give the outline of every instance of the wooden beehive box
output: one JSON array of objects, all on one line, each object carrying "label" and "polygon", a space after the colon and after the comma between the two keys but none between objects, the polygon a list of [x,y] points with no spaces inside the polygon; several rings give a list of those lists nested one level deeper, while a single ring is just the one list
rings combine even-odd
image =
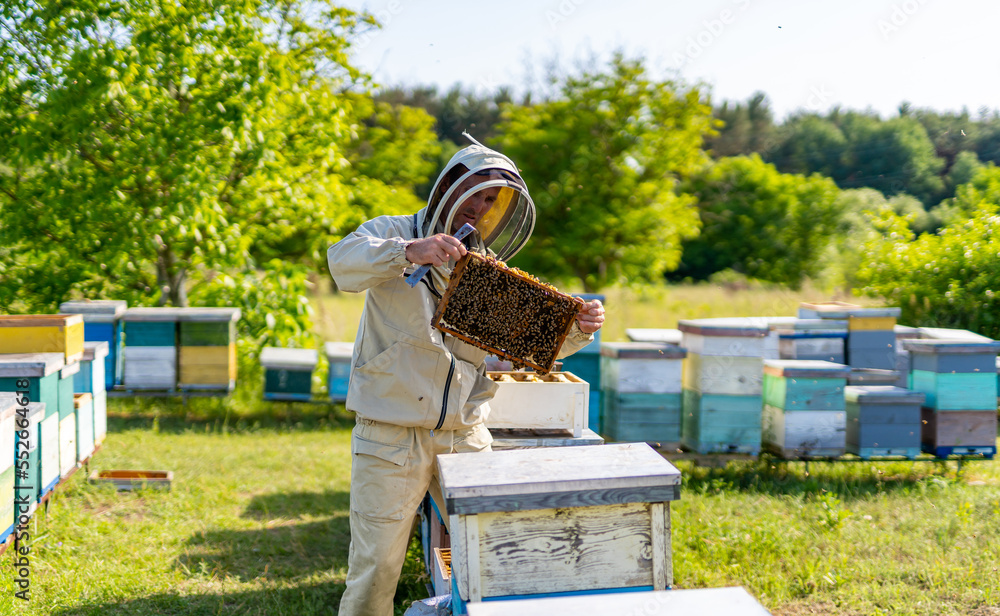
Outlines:
[{"label": "wooden beehive box", "polygon": [[312,394],[312,375],[318,360],[318,351],[311,349],[302,349],[271,347],[266,347],[261,351],[260,362],[264,370],[264,400],[310,401]]},{"label": "wooden beehive box", "polygon": [[349,385],[354,342],[326,342],[324,348],[328,363],[328,393],[331,400],[341,402],[346,401]]},{"label": "wooden beehive box", "polygon": [[669,502],[679,498],[681,473],[645,443],[607,445],[438,455],[438,475],[450,522],[453,583],[459,603],[506,597],[593,590],[634,589],[662,590],[672,585],[672,570]]},{"label": "wooden beehive box", "polygon": [[866,460],[874,456],[901,456],[912,459],[921,452],[921,435],[922,431],[921,410],[925,397],[922,393],[892,386],[848,386],[845,390],[845,397],[847,413],[847,450]]},{"label": "wooden beehive box", "polygon": [[[26,471],[25,475],[15,474],[15,487],[19,496],[28,498],[32,506],[30,512],[34,512],[34,505],[38,500],[41,482],[40,433],[40,423],[45,413],[45,404],[36,402],[29,402],[26,407],[21,407],[16,411],[19,415],[15,419],[16,436],[15,440],[16,452],[19,458],[25,450],[28,458],[20,459],[15,463],[22,466],[26,461],[26,466],[19,467]],[[24,408],[28,409],[26,413],[20,412]]]},{"label": "wooden beehive box", "polygon": [[474,253],[468,253],[458,261],[452,273],[449,285],[432,319],[432,326],[519,365],[527,366],[543,373],[550,371],[562,344],[584,302],[562,293],[495,259],[483,257]]},{"label": "wooden beehive box", "polygon": [[605,616],[617,614],[635,616],[769,616],[769,612],[751,595],[741,587],[726,587],[722,588],[711,588],[607,594],[541,598],[512,601],[489,602],[468,605],[468,616]]},{"label": "wooden beehive box", "polygon": [[56,352],[64,354],[66,362],[77,361],[83,353],[84,333],[84,321],[81,315],[69,315],[65,314],[47,315],[0,315],[0,348],[5,353],[15,354],[26,353],[47,353]]},{"label": "wooden beehive box", "polygon": [[123,351],[123,386],[128,389],[157,390],[173,390],[177,384],[177,321],[179,310],[174,308],[141,307],[128,309],[123,315],[125,344]]},{"label": "wooden beehive box", "polygon": [[122,354],[124,341],[122,317],[128,307],[127,302],[122,300],[74,300],[60,303],[60,314],[83,314],[85,341],[102,341],[108,343],[109,352],[104,358],[105,368],[104,372],[105,389],[110,389],[121,382]]},{"label": "wooden beehive box", "polygon": [[94,439],[94,401],[91,393],[78,393],[73,395],[76,409],[76,457],[78,462],[83,462],[89,459],[93,453],[95,444]]},{"label": "wooden beehive box", "polygon": [[230,391],[235,388],[237,373],[237,356],[236,352],[237,322],[242,315],[239,308],[210,308],[200,307],[180,309],[177,316],[178,326],[177,375],[179,388],[189,390],[217,390]]},{"label": "wooden beehive box", "polygon": [[927,394],[926,406],[943,411],[986,410],[996,410],[997,380],[994,374],[997,354],[1000,349],[1000,342],[986,341],[937,339],[933,340],[904,340],[903,345],[910,353],[911,373],[910,388]]},{"label": "wooden beehive box", "polygon": [[556,372],[540,375],[524,372],[488,372],[487,376],[498,384],[498,390],[489,404],[491,409],[484,425],[491,429],[541,430],[564,430],[572,432],[574,438],[580,438],[588,425],[589,384],[571,373]]}]

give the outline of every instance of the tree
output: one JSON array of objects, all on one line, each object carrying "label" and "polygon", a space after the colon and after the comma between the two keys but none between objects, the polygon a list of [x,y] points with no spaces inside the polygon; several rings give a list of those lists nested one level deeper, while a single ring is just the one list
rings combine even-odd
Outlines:
[{"label": "tree", "polygon": [[707,159],[701,147],[704,137],[712,132],[713,122],[707,102],[699,89],[649,79],[642,64],[616,55],[605,72],[586,72],[566,79],[561,86],[561,97],[533,105],[506,107],[500,129],[500,149],[519,164],[539,214],[532,239],[514,262],[520,267],[553,280],[579,280],[588,292],[615,282],[656,281],[679,261],[681,240],[697,233],[697,212],[691,197],[677,193],[677,180],[693,174]]},{"label": "tree", "polygon": [[781,135],[780,145],[771,152],[763,156],[765,160],[772,163],[782,172],[804,174],[819,173],[828,177],[839,177],[844,175],[843,160],[847,145],[847,139],[839,127],[833,121],[811,113],[791,117],[784,123],[779,131]]},{"label": "tree", "polygon": [[809,177],[782,173],[756,155],[720,159],[684,185],[684,190],[697,198],[703,228],[700,235],[684,243],[683,264],[674,275],[705,278],[713,273],[731,268],[756,279],[796,286],[806,277],[816,273],[823,252],[833,233],[839,214],[836,207],[837,187],[830,179],[815,175]]},{"label": "tree", "polygon": [[[396,169],[385,160],[390,143],[418,134],[420,141],[411,153],[428,153],[429,118],[373,104],[346,90],[366,80],[348,61],[349,41],[360,29],[373,25],[371,18],[321,2],[261,0],[232,3],[198,0],[179,4],[137,0],[90,0],[74,3],[41,3],[34,0],[17,0],[0,5],[0,198],[0,245],[19,247],[0,275],[0,307],[47,311],[71,295],[124,298],[134,304],[187,304],[189,297],[223,299],[242,304],[236,289],[258,287],[273,269],[287,291],[265,296],[282,305],[245,305],[248,309],[301,314],[306,274],[322,262],[328,241],[390,204],[413,206],[413,200],[371,196],[379,190],[407,192],[423,168],[408,156]],[[380,151],[367,154],[365,142]]]},{"label": "tree", "polygon": [[714,157],[719,158],[754,153],[764,154],[778,146],[777,136],[769,101],[763,92],[756,92],[744,103],[732,103],[725,101],[713,111],[714,115],[722,123],[717,135],[706,138],[706,146],[711,150]]},{"label": "tree", "polygon": [[971,214],[971,218],[949,225],[936,234],[916,235],[908,229],[905,218],[886,212],[877,223],[881,232],[865,245],[863,266],[859,271],[859,280],[863,283],[862,292],[902,308],[902,318],[911,325],[965,328],[993,338],[1000,337],[1000,242],[1000,206],[984,194]]}]

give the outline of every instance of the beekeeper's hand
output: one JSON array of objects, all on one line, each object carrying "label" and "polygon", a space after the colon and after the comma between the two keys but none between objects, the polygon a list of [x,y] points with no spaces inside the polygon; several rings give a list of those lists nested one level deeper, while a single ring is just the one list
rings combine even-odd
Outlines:
[{"label": "beekeeper's hand", "polygon": [[582,332],[589,334],[595,333],[601,328],[605,318],[605,310],[599,299],[595,299],[585,303],[578,313],[576,319],[579,327]]},{"label": "beekeeper's hand", "polygon": [[406,248],[405,254],[408,261],[416,265],[429,264],[435,266],[440,266],[447,263],[451,260],[457,260],[466,254],[467,250],[460,240],[446,234],[438,234],[410,243]]}]

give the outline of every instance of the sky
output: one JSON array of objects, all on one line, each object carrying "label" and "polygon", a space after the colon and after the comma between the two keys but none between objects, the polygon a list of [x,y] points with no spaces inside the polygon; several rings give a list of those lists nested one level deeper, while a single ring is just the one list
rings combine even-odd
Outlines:
[{"label": "sky", "polygon": [[798,110],[825,112],[832,107],[873,110],[884,117],[895,115],[901,102],[942,111],[1000,109],[1000,56],[996,46],[1000,4],[995,0],[679,0],[505,0],[493,3],[451,0],[340,0],[343,6],[371,11],[383,25],[380,30],[364,34],[357,40],[353,61],[383,85],[436,85],[442,91],[457,83],[486,95],[505,85],[520,93],[540,85],[548,67],[555,62],[566,72],[598,68],[616,49],[641,59],[654,77],[705,85],[715,103],[725,100],[744,101],[757,91],[766,93],[777,118]]}]

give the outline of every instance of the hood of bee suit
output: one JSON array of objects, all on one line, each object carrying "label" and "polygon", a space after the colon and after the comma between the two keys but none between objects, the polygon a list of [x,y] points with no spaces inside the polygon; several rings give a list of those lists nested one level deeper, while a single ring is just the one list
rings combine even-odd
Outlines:
[{"label": "hood of bee suit", "polygon": [[417,214],[418,236],[425,237],[442,232],[453,234],[454,216],[468,200],[484,199],[491,204],[476,222],[477,237],[471,245],[492,250],[499,259],[506,261],[515,255],[529,239],[535,223],[535,208],[524,182],[512,160],[496,151],[484,146],[467,134],[463,133],[473,144],[457,152],[448,163],[437,179],[431,192],[427,207]]}]

